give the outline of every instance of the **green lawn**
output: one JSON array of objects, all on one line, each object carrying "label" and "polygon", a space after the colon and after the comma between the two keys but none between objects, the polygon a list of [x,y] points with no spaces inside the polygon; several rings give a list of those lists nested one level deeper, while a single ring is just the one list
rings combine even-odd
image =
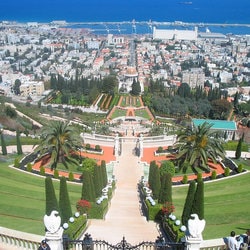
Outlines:
[{"label": "green lawn", "polygon": [[[0,203],[0,214],[1,218],[0,225],[1,226],[26,232],[44,235],[43,217],[45,212],[45,197],[44,178],[31,175],[9,167],[7,166],[13,162],[15,156],[7,162],[7,158],[0,156],[0,192],[1,196]],[[235,230],[237,234],[244,233],[246,228],[250,227],[249,223],[250,219],[249,207],[250,193],[250,173],[246,173],[232,178],[228,177],[215,182],[205,182],[205,214],[206,226],[203,235],[204,239],[220,238],[228,235],[231,230]],[[180,219],[187,191],[188,186],[173,186],[173,202],[176,209],[175,214]],[[68,184],[69,195],[72,206],[72,211],[75,211],[75,205],[81,194],[81,185],[77,184]],[[53,181],[57,197],[59,196],[59,181]]]},{"label": "green lawn", "polygon": [[127,111],[125,110],[116,108],[111,116],[111,119],[114,119],[118,117],[125,116],[126,116]]},{"label": "green lawn", "polygon": [[149,120],[150,118],[150,116],[146,109],[142,109],[138,110],[135,110],[135,116],[142,117]]},{"label": "green lawn", "polygon": [[[43,177],[34,176],[30,174],[22,172],[16,169],[13,169],[7,166],[12,163],[14,158],[9,162],[3,162],[3,156],[1,156],[0,161],[1,166],[0,169],[0,192],[1,196],[0,203],[0,213],[1,219],[0,224],[1,226],[26,232],[44,235],[44,230],[43,217],[45,213],[45,191],[44,184],[45,182]],[[68,184],[68,188],[70,199],[72,206],[72,211],[76,211],[75,206],[81,195],[81,185],[77,184]],[[59,197],[59,182],[54,180],[54,185],[57,197]]]},{"label": "green lawn", "polygon": [[[237,234],[245,233],[246,229],[250,227],[250,215],[249,211],[250,189],[250,174],[249,172],[243,175],[239,175],[232,178],[228,177],[215,182],[205,182],[204,193],[205,191],[205,199],[204,211],[206,223],[205,229],[203,233],[203,238],[206,239],[220,238],[228,235],[230,231],[235,230]],[[176,209],[175,213],[179,219],[181,217],[182,211],[188,187],[179,187],[175,186],[173,189],[173,202]]]}]

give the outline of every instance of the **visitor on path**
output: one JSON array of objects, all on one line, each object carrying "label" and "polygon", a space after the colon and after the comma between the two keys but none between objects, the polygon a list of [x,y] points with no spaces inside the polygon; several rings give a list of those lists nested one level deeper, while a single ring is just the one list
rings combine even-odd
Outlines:
[{"label": "visitor on path", "polygon": [[250,230],[249,228],[246,232],[246,235],[243,235],[243,243],[241,245],[240,249],[242,250],[246,250],[250,249]]},{"label": "visitor on path", "polygon": [[230,250],[238,250],[239,248],[239,244],[235,236],[236,235],[234,231],[231,231],[230,235],[231,236],[227,237],[227,249]]},{"label": "visitor on path", "polygon": [[51,250],[51,249],[47,243],[46,240],[42,240],[40,245],[38,249],[39,250]]}]

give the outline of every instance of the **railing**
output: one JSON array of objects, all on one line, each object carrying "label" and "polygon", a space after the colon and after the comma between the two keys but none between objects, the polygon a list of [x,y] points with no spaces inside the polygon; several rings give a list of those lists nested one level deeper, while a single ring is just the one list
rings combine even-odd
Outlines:
[{"label": "railing", "polygon": [[11,249],[30,250],[37,250],[41,241],[43,238],[42,236],[25,233],[0,227],[0,244],[1,246],[5,246],[7,247],[2,249]]},{"label": "railing", "polygon": [[102,240],[93,240],[91,236],[92,235],[86,234],[83,240],[70,240],[66,238],[65,237],[63,243],[64,247],[64,250],[97,250],[165,250],[169,249],[174,250],[184,250],[185,246],[183,243],[181,243],[165,242],[164,238],[159,236],[155,241],[155,242],[148,241],[144,241],[136,245],[133,245],[126,241],[124,236],[122,240],[122,241],[114,245],[109,243],[109,242]]}]

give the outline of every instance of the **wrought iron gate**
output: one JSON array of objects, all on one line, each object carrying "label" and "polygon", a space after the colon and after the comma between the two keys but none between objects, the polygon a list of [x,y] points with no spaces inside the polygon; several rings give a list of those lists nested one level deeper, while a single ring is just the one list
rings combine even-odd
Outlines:
[{"label": "wrought iron gate", "polygon": [[159,237],[154,241],[156,242],[148,241],[144,241],[136,245],[132,245],[125,240],[125,237],[123,237],[122,241],[118,243],[115,245],[111,244],[104,240],[93,240],[90,234],[85,234],[85,236],[83,240],[71,240],[66,237],[64,237],[63,242],[64,250],[119,250],[171,250],[184,250],[185,248],[185,244],[183,243],[166,242],[164,238],[163,237]]}]

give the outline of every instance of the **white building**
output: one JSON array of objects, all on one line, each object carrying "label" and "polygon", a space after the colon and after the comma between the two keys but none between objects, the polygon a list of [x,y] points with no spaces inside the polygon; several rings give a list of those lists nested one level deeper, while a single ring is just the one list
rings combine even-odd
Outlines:
[{"label": "white building", "polygon": [[198,37],[198,31],[196,27],[195,30],[175,30],[177,29],[172,30],[162,29],[158,29],[154,27],[153,30],[153,39],[170,40],[183,40],[196,41]]}]

